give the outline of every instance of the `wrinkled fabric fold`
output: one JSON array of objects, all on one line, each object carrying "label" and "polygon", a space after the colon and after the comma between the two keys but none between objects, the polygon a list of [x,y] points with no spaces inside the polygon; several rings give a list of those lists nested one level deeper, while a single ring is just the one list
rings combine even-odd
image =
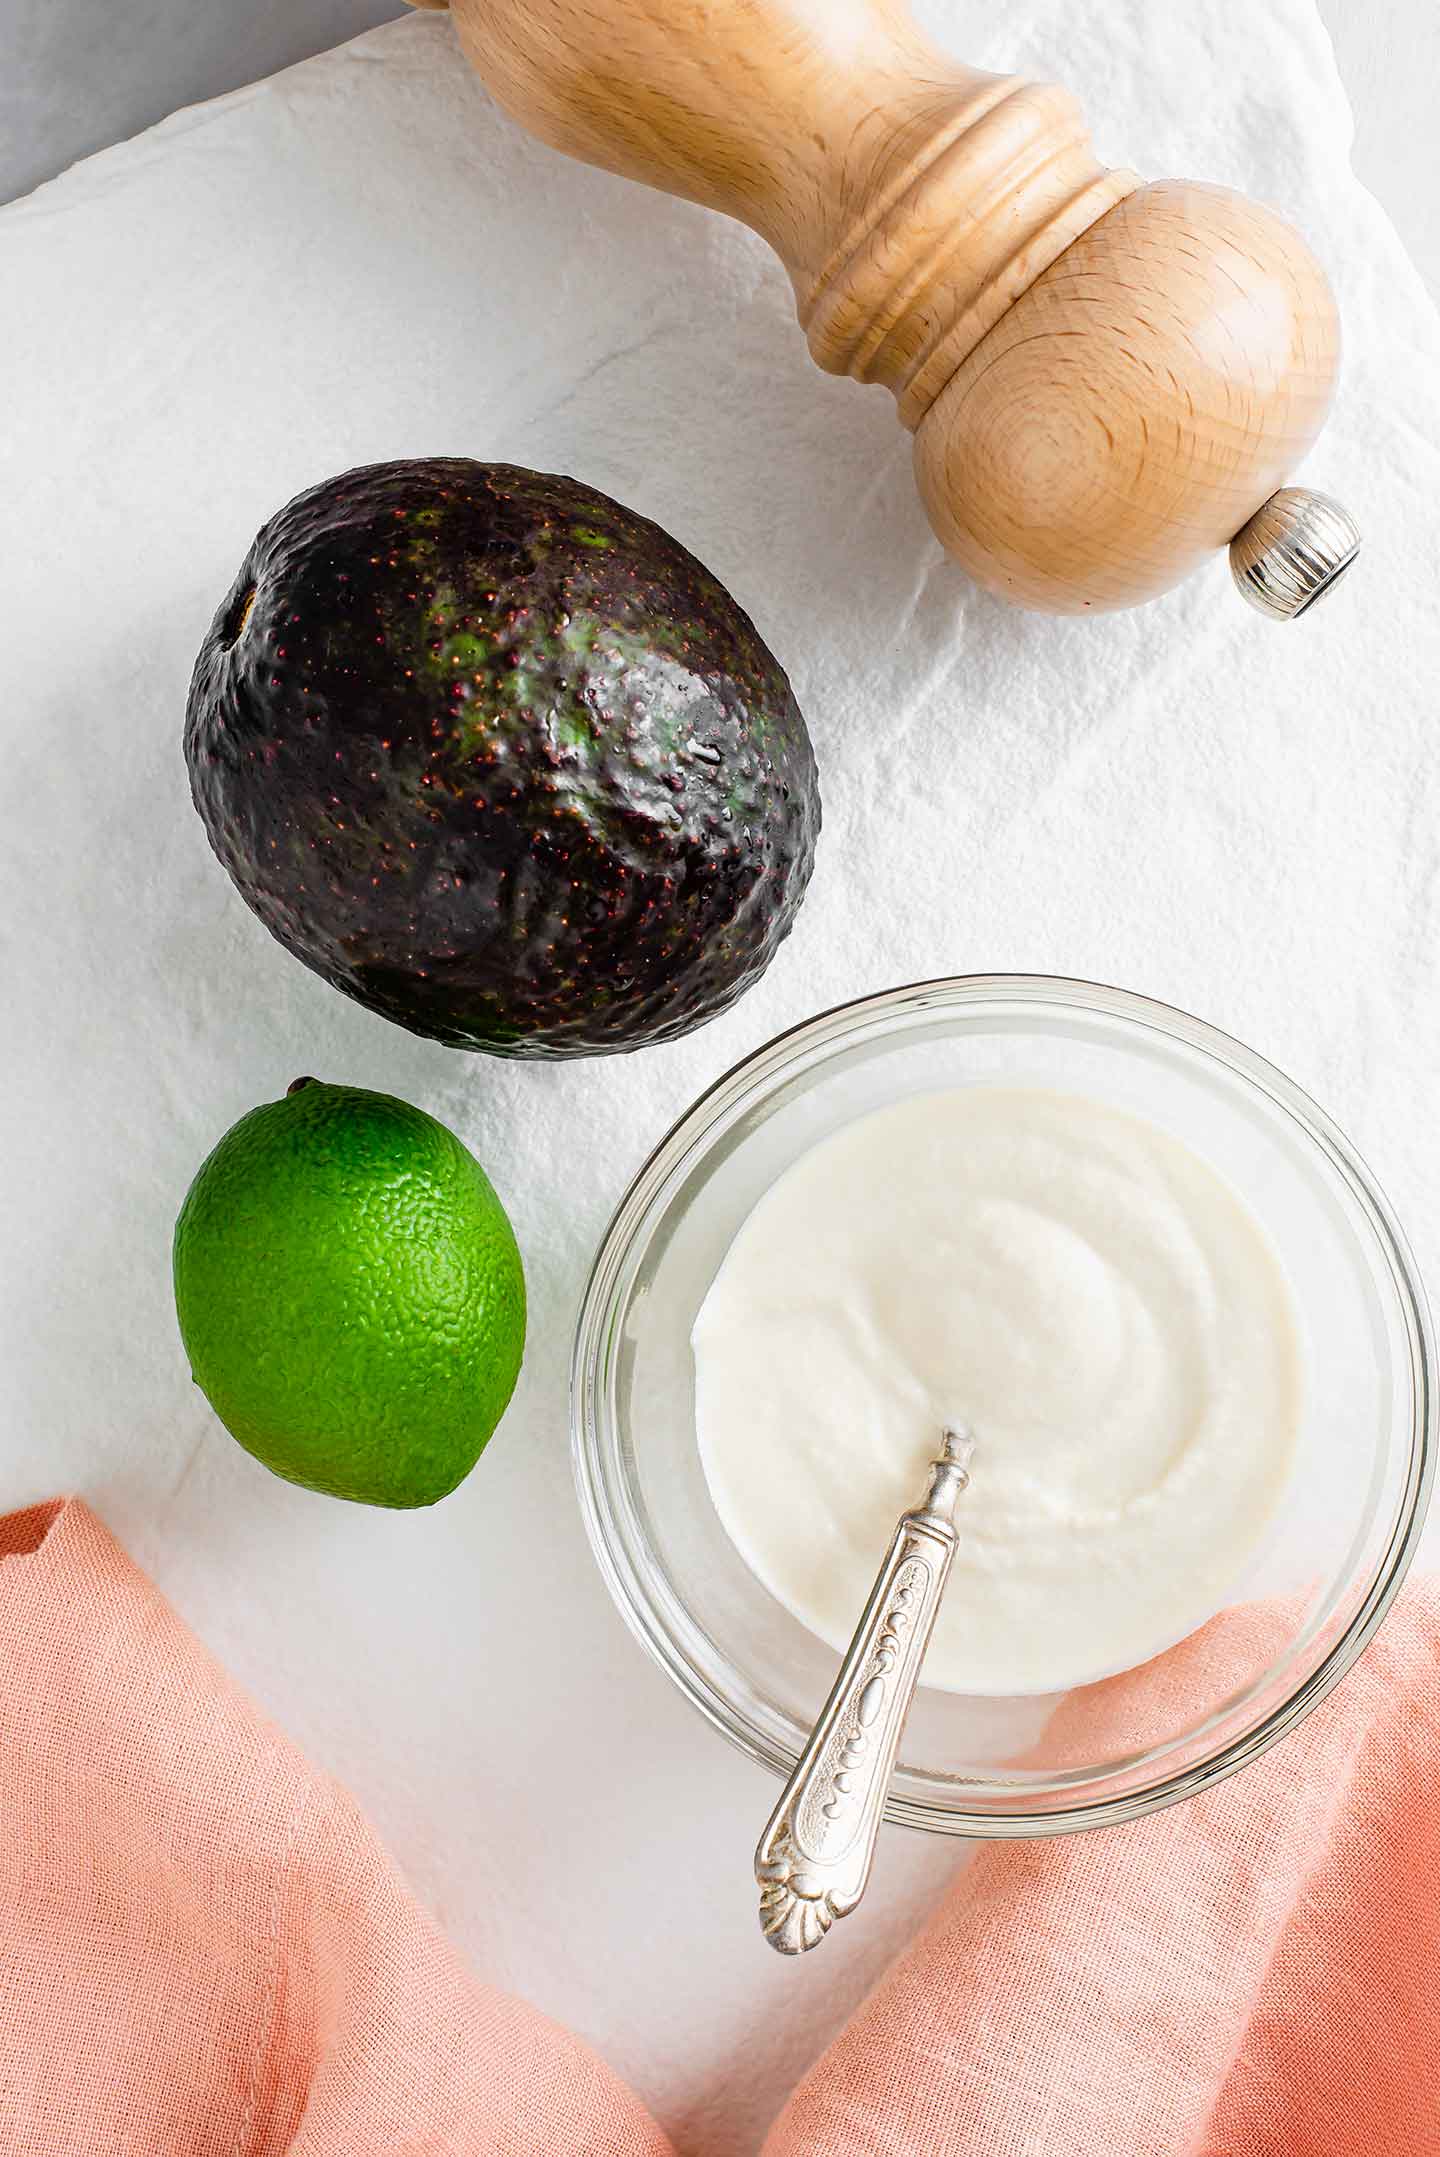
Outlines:
[{"label": "wrinkled fabric fold", "polygon": [[29,2157],[317,2157],[532,2157],[561,2150],[591,2157],[666,2157],[670,2144],[635,2098],[586,2045],[523,2003],[477,1982],[411,1895],[351,1797],[314,1769],[231,1681],[83,1503],[54,1501],[0,1521],[0,2151]]},{"label": "wrinkled fabric fold", "polygon": [[[637,2099],[586,2045],[531,2007],[476,1980],[409,1892],[351,1797],[311,1766],[227,1676],[84,1504],[58,1501],[0,1519],[0,2148],[22,2157],[453,2157],[673,2157],[670,2143]],[[1410,1588],[1359,1666],[1299,1730],[1239,1777],[1159,1816],[1118,1830],[987,1848],[795,2093],[767,2139],[765,2157],[1415,2157],[1440,2154],[1440,1583]],[[1284,1614],[1262,1606],[1229,1613],[1169,1655],[1086,1699],[1087,1730],[1115,1738],[1254,1662],[1286,1634]]]},{"label": "wrinkled fabric fold", "polygon": [[[765,2144],[767,2157],[911,2157],[1333,2157],[1438,2157],[1440,2140],[1440,1586],[1411,1586],[1358,1666],[1298,1730],[1234,1779],[1152,1818],[1101,1832],[986,1848],[788,2103]],[[1107,1688],[1106,1715],[1115,1734],[1149,1718],[1154,1693],[1182,1702],[1188,1684],[1212,1694],[1218,1665],[1248,1672],[1285,1631],[1277,1612],[1263,1607],[1233,1611],[1177,1650]],[[1092,1699],[1088,1728],[1103,1736]]]}]

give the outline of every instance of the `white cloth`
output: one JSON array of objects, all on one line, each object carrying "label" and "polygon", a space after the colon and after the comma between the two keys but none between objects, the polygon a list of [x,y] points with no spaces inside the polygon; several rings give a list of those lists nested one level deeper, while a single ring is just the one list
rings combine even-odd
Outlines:
[{"label": "white cloth", "polygon": [[[1386,219],[1347,171],[1348,111],[1310,0],[1194,0],[1191,6],[935,0],[922,13],[967,61],[1062,77],[1082,94],[1110,160],[1233,183],[1294,215],[1334,273],[1348,338],[1340,402],[1304,476],[1344,497],[1366,528],[1364,563],[1309,621],[1277,631],[1234,598],[1223,561],[1160,605],[1103,621],[1063,622],[1008,611],[970,587],[928,534],[888,396],[817,375],[794,324],[787,280],[758,240],[716,217],[565,161],[516,131],[463,66],[444,17],[414,18],[154,129],[0,214],[4,363],[0,681],[3,1225],[0,1235],[0,1503],[81,1488],[240,1678],[367,1804],[422,1894],[482,1967],[594,2038],[691,2148],[741,2151],[956,1859],[946,1845],[890,1836],[880,1890],[814,1966],[782,1966],[758,1941],[748,1854],[774,1789],[705,1728],[629,1640],[589,1559],[571,1492],[565,1384],[570,1331],[590,1255],[630,1171],[701,1086],[777,1028],[849,995],[934,973],[1019,968],[1086,974],[1169,998],[1231,1029],[1286,1067],[1347,1126],[1394,1197],[1432,1277],[1440,1278],[1440,605],[1440,326]],[[216,866],[188,800],[179,729],[195,647],[257,524],[297,489],[355,462],[441,451],[574,471],[672,529],[736,592],[790,671],[820,759],[826,818],[816,878],[795,934],[764,981],[727,1017],[674,1047],[560,1069],[500,1064],[422,1043],[339,998],[272,943]],[[530,1273],[532,1345],[515,1407],[471,1481],[434,1513],[393,1517],[288,1488],[235,1448],[190,1385],[172,1317],[168,1238],[190,1174],[225,1127],[302,1072],[398,1091],[457,1127],[510,1204]]]}]

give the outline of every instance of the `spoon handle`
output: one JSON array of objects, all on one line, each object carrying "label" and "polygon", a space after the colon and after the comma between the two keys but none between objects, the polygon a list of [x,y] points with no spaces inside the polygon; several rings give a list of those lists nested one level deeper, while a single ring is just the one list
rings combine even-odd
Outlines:
[{"label": "spoon handle", "polygon": [[761,1838],[755,1857],[762,1930],[776,1951],[795,1956],[818,1944],[833,1921],[855,1909],[865,1890],[898,1746],[956,1547],[954,1506],[969,1480],[970,1439],[946,1430],[942,1454],[931,1464],[929,1487],[921,1505],[902,1515],[831,1693]]}]

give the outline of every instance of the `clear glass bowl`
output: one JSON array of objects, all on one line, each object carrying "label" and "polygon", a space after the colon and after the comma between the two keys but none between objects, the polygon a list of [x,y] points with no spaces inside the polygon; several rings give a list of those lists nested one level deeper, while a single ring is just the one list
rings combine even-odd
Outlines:
[{"label": "clear glass bowl", "polygon": [[[1352,1664],[1392,1602],[1419,1538],[1435,1456],[1434,1346],[1427,1303],[1403,1235],[1365,1167],[1327,1116],[1281,1073],[1231,1038],[1171,1007],[1102,986],[1040,977],[998,976],[943,980],[897,989],[820,1015],[756,1052],[704,1095],[660,1144],[617,1209],[592,1271],[578,1327],[573,1370],[574,1454],[582,1506],[595,1554],[620,1609],[641,1641],[707,1719],[756,1761],[788,1774],[834,1676],[838,1658],[768,1594],[728,1540],[709,1498],[695,1439],[690,1333],[695,1314],[734,1234],[757,1199],[796,1157],[845,1122],[909,1094],[996,1080],[1078,1092],[1149,1118],[1200,1153],[1231,1183],[1266,1229],[1291,1281],[1303,1338],[1308,1398],[1296,1472],[1278,1525],[1237,1589],[1236,1602],[1267,1599],[1264,1618],[1235,1628],[1221,1657],[1184,1644],[1150,1666],[1158,1681],[1128,1692],[1117,1717],[1115,1680],[1048,1701],[972,1699],[920,1687],[886,1808],[893,1822],[977,1837],[1053,1833],[1127,1819],[1176,1801],[1246,1764],[1299,1722]],[[1168,1656],[1186,1656],[1183,1687],[1166,1683]]]}]

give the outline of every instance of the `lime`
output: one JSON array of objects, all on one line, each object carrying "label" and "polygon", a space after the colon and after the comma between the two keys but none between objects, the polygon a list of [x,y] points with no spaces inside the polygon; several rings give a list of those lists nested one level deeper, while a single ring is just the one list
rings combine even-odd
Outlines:
[{"label": "lime", "polygon": [[349,1499],[395,1507],[429,1505],[450,1492],[471,1469],[510,1401],[524,1351],[526,1302],[521,1257],[507,1216],[481,1165],[445,1126],[410,1104],[377,1092],[302,1079],[280,1100],[257,1107],[226,1134],[200,1168],[181,1207],[174,1235],[174,1285],[181,1334],[195,1380],[233,1437],[274,1472],[293,1482]]}]

